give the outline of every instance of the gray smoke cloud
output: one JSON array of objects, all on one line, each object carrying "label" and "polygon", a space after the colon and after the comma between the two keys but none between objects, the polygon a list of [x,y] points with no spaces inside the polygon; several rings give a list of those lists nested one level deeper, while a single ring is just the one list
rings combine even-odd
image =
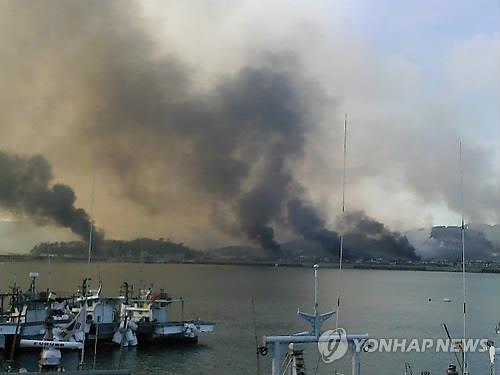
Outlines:
[{"label": "gray smoke cloud", "polygon": [[[51,185],[52,175],[50,166],[46,159],[41,156],[24,157],[17,155],[11,155],[0,151],[0,206],[16,213],[26,215],[42,223],[48,221],[69,229],[83,239],[87,239],[89,234],[91,218],[83,209],[75,207],[76,196],[72,188],[66,185],[58,183]],[[103,234],[94,230],[97,238],[101,238]]]},{"label": "gray smoke cloud", "polygon": [[345,236],[346,248],[351,250],[351,252],[347,251],[346,257],[356,257],[358,251],[365,257],[370,257],[375,258],[379,257],[392,258],[400,258],[413,260],[418,258],[415,249],[409,242],[405,236],[398,232],[389,230],[384,224],[369,217],[362,212],[350,212],[345,215],[342,226]]},{"label": "gray smoke cloud", "polygon": [[[274,252],[279,250],[272,227],[283,214],[283,208],[294,180],[290,163],[302,156],[306,128],[312,125],[312,98],[323,95],[317,87],[303,78],[301,71],[293,56],[267,55],[258,63],[222,77],[214,87],[202,90],[191,81],[192,70],[173,56],[156,57],[155,47],[148,33],[133,21],[139,10],[133,2],[111,1],[107,2],[91,1],[84,3],[52,1],[37,3],[8,3],[7,10],[14,24],[6,30],[27,44],[41,43],[29,63],[45,58],[51,81],[47,83],[51,98],[62,98],[63,92],[74,85],[77,90],[68,92],[82,109],[75,109],[76,120],[64,127],[71,145],[57,144],[65,152],[81,140],[89,144],[101,166],[118,181],[124,197],[144,208],[147,215],[158,214],[165,210],[169,200],[163,192],[175,181],[178,196],[186,199],[185,206],[209,201],[213,218],[219,218],[213,224],[232,235],[243,236]],[[75,195],[67,188],[56,185],[49,197],[61,196],[73,205]],[[59,70],[62,65],[67,68],[69,63],[74,68],[71,72]],[[63,112],[64,104],[57,103],[55,113]],[[28,26],[20,32],[18,22]],[[59,214],[56,221],[63,223]],[[75,227],[78,234],[83,229]]]},{"label": "gray smoke cloud", "polygon": [[[422,233],[414,232],[413,235],[418,254],[423,258],[432,259],[444,259],[456,262],[462,260],[462,234],[460,226],[437,226],[430,229],[430,233]],[[464,236],[466,256],[467,260],[494,260],[499,256],[500,244],[493,235],[498,235],[498,230],[495,226],[481,225],[466,225]],[[419,234],[420,238],[414,236]]]},{"label": "gray smoke cloud", "polygon": [[[404,235],[398,232],[391,231],[383,224],[369,217],[365,213],[357,211],[346,213],[339,223],[339,229],[344,235],[344,254],[347,259],[364,258],[382,258],[417,259],[416,251]],[[338,255],[340,244],[340,234],[336,231],[328,230],[324,220],[313,206],[301,200],[295,199],[288,202],[288,215],[292,229],[303,238],[317,243],[325,250]]]},{"label": "gray smoke cloud", "polygon": [[[114,82],[121,82],[123,77],[115,77],[106,84],[117,91],[109,94],[113,101],[106,106],[106,113],[115,119],[107,122],[97,121],[98,127],[91,129],[94,142],[98,143],[100,159],[105,161],[126,190],[127,197],[153,211],[162,207],[158,196],[149,194],[147,187],[152,181],[133,178],[141,175],[144,166],[159,163],[159,168],[153,169],[156,181],[163,181],[173,176],[167,166],[174,162],[175,178],[190,189],[193,194],[200,194],[223,207],[236,219],[232,228],[225,228],[224,223],[216,223],[223,229],[242,232],[250,239],[258,241],[264,248],[278,251],[271,224],[280,217],[294,179],[288,163],[302,154],[304,147],[304,135],[309,124],[308,110],[304,104],[304,89],[309,86],[306,82],[297,83],[291,75],[265,67],[248,67],[225,79],[213,90],[183,97],[168,91],[169,79],[153,76],[142,81],[134,81],[114,86]],[[143,150],[121,148],[120,144],[133,144],[138,136],[149,146]],[[177,71],[174,82],[187,80],[179,77],[183,72]],[[139,102],[128,103],[131,97],[136,98]],[[171,155],[171,148],[176,148],[176,155]],[[168,66],[169,61],[162,61],[162,66]],[[118,65],[117,71],[125,70]],[[156,155],[149,154],[152,149]]]},{"label": "gray smoke cloud", "polygon": [[[276,237],[279,228],[291,229],[295,234],[320,242],[335,243],[337,235],[328,229],[325,221],[312,204],[302,198],[310,187],[297,175],[296,166],[304,160],[310,136],[320,132],[318,125],[326,114],[335,116],[338,102],[329,97],[303,66],[300,52],[289,48],[255,49],[239,65],[208,79],[200,79],[198,65],[204,66],[204,60],[186,63],[173,46],[163,46],[161,53],[136,2],[88,0],[84,2],[48,0],[34,2],[21,0],[2,2],[0,30],[7,43],[0,45],[2,71],[10,81],[0,98],[7,108],[29,103],[23,111],[3,111],[0,115],[7,131],[18,125],[41,142],[40,150],[62,173],[73,174],[76,165],[85,164],[86,155],[93,154],[119,206],[141,210],[139,217],[170,217],[194,237],[199,233],[190,224],[207,217],[210,225],[230,236],[255,241],[277,254],[280,249]],[[354,184],[363,176],[376,176],[396,158],[375,149],[369,134],[365,153],[372,155],[373,162],[363,171],[349,174]],[[392,249],[402,246],[403,254],[412,254],[397,233],[388,231],[382,224],[374,236]],[[442,187],[426,191],[425,179],[415,174],[408,178],[414,189],[426,197],[442,196]],[[372,230],[365,215],[361,215],[355,233]],[[315,163],[310,174],[334,175],[321,165]],[[118,223],[134,219],[130,216],[111,213],[107,215]],[[415,160],[422,157],[420,151],[409,149]],[[186,50],[196,49],[191,45],[185,45]],[[327,149],[324,145],[318,141],[318,148]],[[31,128],[40,122],[39,130]],[[309,216],[310,224],[301,215]],[[419,168],[407,168],[410,173]]]}]

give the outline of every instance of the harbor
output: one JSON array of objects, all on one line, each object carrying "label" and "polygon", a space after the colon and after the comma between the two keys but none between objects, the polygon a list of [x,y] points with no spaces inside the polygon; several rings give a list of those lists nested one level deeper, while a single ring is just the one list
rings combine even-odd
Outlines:
[{"label": "harbor", "polygon": [[[184,320],[184,307],[185,301],[181,298],[173,298],[164,292],[153,293],[153,288],[139,291],[139,295],[135,296],[127,283],[122,284],[126,288],[116,297],[106,297],[101,295],[102,285],[97,289],[90,289],[87,278],[83,280],[82,287],[71,296],[58,296],[50,291],[38,292],[36,284],[38,273],[30,272],[31,281],[28,291],[24,292],[14,285],[10,293],[2,293],[3,304],[0,317],[0,348],[8,352],[16,341],[23,339],[40,339],[45,333],[44,327],[50,310],[55,329],[60,330],[72,325],[72,321],[83,313],[85,317],[82,332],[71,332],[73,337],[61,337],[61,341],[79,341],[89,344],[93,341],[95,346],[99,342],[111,342],[124,346],[137,346],[139,342],[151,342],[161,340],[175,340],[196,343],[200,334],[214,331],[214,323],[198,320]],[[170,321],[170,306],[176,303],[181,304],[181,321]],[[5,299],[9,300],[9,304],[5,305]]]},{"label": "harbor", "polygon": [[500,0],[182,0],[0,0],[0,374],[145,375],[500,375]]},{"label": "harbor", "polygon": [[[197,345],[180,345],[174,342],[125,348],[120,352],[119,346],[107,343],[99,347],[96,363],[96,369],[117,368],[119,361],[123,369],[129,369],[133,374],[144,375],[152,372],[160,374],[184,374],[217,372],[250,375],[256,374],[254,323],[251,300],[255,299],[255,316],[258,344],[262,345],[264,336],[293,334],[309,330],[311,325],[297,316],[297,309],[313,314],[314,300],[314,280],[311,268],[286,268],[195,265],[142,265],[95,263],[96,275],[102,271],[103,295],[116,295],[126,275],[134,274],[136,279],[129,279],[131,284],[140,285],[146,273],[153,285],[163,285],[173,294],[186,298],[185,317],[202,318],[216,323],[214,333],[200,335]],[[461,308],[461,290],[453,288],[460,276],[455,273],[359,270],[345,270],[342,276],[343,284],[351,286],[343,295],[344,304],[341,321],[348,334],[368,334],[371,339],[384,338],[441,338],[446,337],[441,324],[445,320],[452,335],[457,336],[461,329],[461,316],[455,312]],[[402,375],[405,362],[411,363],[415,374],[425,370],[435,374],[442,374],[450,363],[454,363],[454,353],[422,353],[361,353],[361,375],[374,375],[379,374]],[[495,274],[467,274],[468,287],[479,292],[471,294],[469,302],[470,330],[477,337],[499,341],[495,329],[499,319],[497,310],[482,308],[500,294],[500,284]],[[319,268],[319,312],[324,313],[336,308],[336,291],[332,286],[338,282],[337,270]],[[65,284],[78,288],[81,283],[78,264],[53,263],[53,274],[64,275]],[[332,364],[319,363],[317,374],[330,375],[336,370],[346,374],[351,374],[351,356],[346,357]],[[489,374],[489,353],[472,353],[469,359],[471,372],[478,374]],[[45,263],[27,264],[23,262],[8,264],[9,269],[17,275],[27,275],[34,269],[44,270]],[[36,368],[39,352],[21,351],[16,354],[16,361],[31,369]],[[307,369],[314,374],[319,354],[315,345],[308,344],[304,352]],[[73,351],[64,353],[62,360],[68,370],[77,368],[80,358],[79,353]],[[271,374],[271,349],[267,356],[261,358],[261,374]],[[180,306],[174,306],[171,312],[171,320],[181,320]],[[93,347],[86,350],[86,361],[91,369],[93,365]],[[335,316],[323,324],[324,329],[335,329]],[[38,282],[40,290],[46,286],[46,276],[41,271]],[[0,272],[2,285],[9,284],[12,277]],[[29,287],[29,279],[17,277],[23,289]],[[276,300],[280,300],[280,310],[276,309]],[[443,298],[449,298],[452,302],[443,302]],[[200,276],[205,282],[199,284]]]}]

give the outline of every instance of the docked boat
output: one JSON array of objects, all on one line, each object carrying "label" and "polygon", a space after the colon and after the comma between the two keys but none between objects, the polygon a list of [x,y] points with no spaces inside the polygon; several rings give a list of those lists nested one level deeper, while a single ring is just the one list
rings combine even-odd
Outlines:
[{"label": "docked boat", "polygon": [[2,314],[0,320],[0,350],[4,350],[12,345],[14,339],[38,339],[42,338],[45,332],[45,323],[48,315],[49,306],[52,313],[52,318],[56,326],[64,326],[70,322],[73,317],[73,315],[69,307],[67,299],[57,297],[54,293],[47,291],[37,292],[36,281],[38,277],[38,273],[31,271],[30,276],[31,281],[29,289],[23,293],[15,284],[12,288],[10,293],[1,295],[10,299],[10,308],[6,313],[2,304]]},{"label": "docked boat", "polygon": [[[140,290],[138,296],[134,298],[128,297],[132,290],[125,282],[122,289],[122,296],[125,300],[122,312],[122,322],[120,326],[120,330],[115,336],[113,341],[118,344],[134,346],[141,342],[149,342],[161,340],[171,340],[180,341],[188,343],[197,343],[200,334],[206,333],[210,333],[214,331],[215,323],[201,320],[184,320],[184,306],[185,302],[183,298],[175,298],[162,291],[154,293],[152,288]],[[176,321],[170,319],[170,308],[175,304],[181,304],[181,321]]]},{"label": "docked boat", "polygon": [[98,289],[91,289],[89,286],[90,279],[85,278],[83,281],[81,288],[77,293],[77,296],[73,302],[72,313],[77,314],[85,304],[86,308],[86,340],[90,342],[97,339],[100,342],[108,342],[112,340],[113,336],[120,326],[120,307],[124,300],[124,297],[106,297],[101,295],[102,291],[102,284],[99,284]]},{"label": "docked boat", "polygon": [[[31,374],[62,373],[80,375],[130,375],[130,370],[94,370],[84,370],[80,369],[83,362],[84,345],[83,341],[69,341],[61,340],[60,333],[54,325],[54,318],[49,308],[47,317],[44,329],[45,333],[41,340],[33,340],[21,339],[19,343],[20,347],[37,348],[41,349],[40,357],[38,363],[38,371],[30,372],[25,368],[16,368],[10,363],[4,362],[0,363],[0,375],[16,373]],[[82,350],[82,361],[78,366],[77,370],[69,371],[61,365],[62,354],[62,350]],[[75,317],[74,331],[80,331],[83,333],[86,309],[85,305],[80,314]],[[84,340],[84,335],[79,336]]]},{"label": "docked boat", "polygon": [[[95,289],[90,288],[90,278],[84,279],[81,286],[74,296],[63,299],[47,292],[37,293],[36,286],[37,273],[30,273],[31,281],[29,290],[23,294],[16,286],[9,295],[2,295],[10,298],[10,308],[8,312],[2,313],[0,321],[0,349],[5,350],[20,340],[40,340],[46,332],[45,327],[48,311],[50,310],[55,332],[64,332],[85,307],[85,323],[83,327],[84,343],[91,344],[113,342],[122,346],[136,346],[141,343],[163,340],[177,341],[187,343],[196,343],[201,334],[214,332],[215,323],[198,319],[184,319],[185,299],[175,298],[162,291],[154,293],[152,288],[140,290],[137,296],[133,296],[133,288],[124,283],[119,296],[115,297],[102,296],[102,283]],[[181,308],[181,320],[171,320],[171,306],[178,304]],[[60,339],[66,341],[74,341],[74,338],[61,336]]]}]

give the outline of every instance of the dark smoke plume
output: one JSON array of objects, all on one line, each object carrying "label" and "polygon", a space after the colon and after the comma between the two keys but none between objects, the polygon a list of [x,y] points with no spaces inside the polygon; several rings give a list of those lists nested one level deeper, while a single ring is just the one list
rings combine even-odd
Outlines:
[{"label": "dark smoke plume", "polygon": [[[344,234],[344,254],[347,259],[363,258],[410,259],[417,259],[414,248],[410,244],[405,236],[397,232],[389,231],[383,224],[372,219],[361,212],[350,212],[345,215],[340,229]],[[340,244],[338,233],[325,228],[325,221],[312,206],[298,199],[294,199],[288,202],[288,217],[291,227],[297,235],[301,235],[304,239],[315,242],[325,250],[338,257]]]},{"label": "dark smoke plume", "polygon": [[367,216],[362,212],[349,212],[344,216],[344,220],[342,225],[345,235],[345,243],[348,250],[347,256],[352,258],[361,256],[375,258],[379,257],[399,259],[406,259],[413,260],[418,258],[413,247],[405,236],[398,232],[391,231],[383,224]]},{"label": "dark smoke plume", "polygon": [[338,234],[335,232],[325,228],[325,221],[313,206],[299,199],[293,199],[288,202],[287,208],[288,210],[288,219],[292,229],[295,233],[301,236],[305,239],[318,243],[323,249],[333,254],[337,254],[338,252],[340,243]]},{"label": "dark smoke plume", "polygon": [[[55,119],[71,117],[70,124],[57,122],[56,129],[65,126],[69,146],[65,154],[63,141],[57,149],[65,155],[73,155],[72,146],[80,143],[89,144],[106,175],[119,187],[124,198],[144,208],[146,215],[165,213],[174,216],[196,218],[202,215],[213,218],[212,224],[229,234],[255,241],[275,254],[280,253],[275,234],[277,225],[291,225],[297,234],[323,244],[332,252],[337,247],[338,235],[327,229],[313,207],[300,201],[306,187],[301,187],[294,174],[294,166],[304,158],[307,135],[314,129],[329,103],[329,110],[335,107],[319,87],[308,79],[293,53],[278,52],[273,54],[257,52],[241,68],[217,77],[215,85],[202,85],[195,81],[196,73],[193,67],[187,66],[173,53],[161,55],[149,32],[138,15],[141,11],[133,1],[79,1],[41,0],[36,2],[19,0],[4,8],[5,20],[0,26],[4,39],[13,41],[12,46],[1,50],[3,62],[18,79],[13,84],[22,94],[31,93],[33,82],[23,78],[34,76],[47,101],[44,105]],[[48,187],[50,169],[46,172],[35,195],[26,193],[4,201],[26,212],[49,218],[83,236],[89,218],[85,211],[73,208],[74,194],[68,187]],[[406,246],[403,241],[383,228],[377,240],[386,242],[395,253],[397,245]],[[56,197],[65,198],[59,202],[64,207],[54,210]],[[31,74],[35,64],[43,74]]]},{"label": "dark smoke plume", "polygon": [[[419,246],[419,253],[423,258],[432,259],[445,259],[451,261],[460,261],[462,257],[462,234],[460,226],[436,226],[431,229],[429,238]],[[468,260],[495,260],[498,256],[499,244],[489,239],[481,230],[485,228],[488,229],[488,225],[467,225],[464,235],[466,252],[466,256]]]},{"label": "dark smoke plume", "polygon": [[[47,160],[41,156],[26,157],[8,154],[0,151],[0,206],[13,212],[27,215],[39,222],[49,221],[63,227],[68,228],[83,239],[88,240],[90,217],[83,209],[74,207],[76,196],[71,187],[63,184],[55,184],[51,186],[52,174],[50,166]],[[101,233],[97,232],[97,239],[103,237]]]}]

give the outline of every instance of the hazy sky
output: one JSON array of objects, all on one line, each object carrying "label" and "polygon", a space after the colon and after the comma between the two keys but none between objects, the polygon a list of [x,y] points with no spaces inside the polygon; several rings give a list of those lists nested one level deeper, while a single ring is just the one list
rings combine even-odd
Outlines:
[{"label": "hazy sky", "polygon": [[[186,48],[187,59],[197,66],[213,73],[220,64],[237,65],[233,58],[245,53],[254,46],[268,46],[294,49],[327,91],[340,99],[342,109],[351,115],[351,168],[368,169],[380,147],[385,148],[384,155],[398,160],[389,161],[383,177],[370,176],[351,187],[356,199],[350,204],[368,211],[399,228],[433,224],[456,224],[459,219],[458,211],[443,199],[444,192],[431,196],[408,185],[404,173],[412,174],[412,179],[422,178],[421,184],[443,184],[438,189],[447,189],[458,182],[458,143],[461,138],[466,152],[485,154],[464,161],[464,179],[472,185],[488,184],[494,194],[488,196],[496,214],[473,215],[470,211],[471,220],[497,221],[500,202],[499,172],[500,164],[500,2],[493,0],[468,1],[440,0],[413,1],[337,0],[333,1],[279,1],[271,3],[256,1],[215,1],[192,7],[193,3],[178,7],[179,24],[171,25],[171,14],[162,12],[162,6],[154,2],[146,3],[146,14],[154,20],[168,42],[172,43],[172,29],[182,28],[183,38],[193,44],[196,52]],[[338,182],[339,170],[332,170],[335,182],[322,174],[313,188],[321,198],[328,200],[332,210],[339,207],[338,190],[331,194],[332,185]],[[324,146],[338,148],[340,122],[338,117],[330,120],[331,126],[336,127],[334,144]],[[480,198],[471,192],[465,205],[472,211]],[[428,180],[445,171],[448,181]],[[363,133],[372,133],[371,127],[380,128],[376,138],[366,137]],[[400,143],[399,147],[386,140],[394,137]],[[213,43],[214,34],[206,30],[214,31],[219,43]],[[205,48],[217,52],[209,57]],[[407,150],[408,145],[416,145],[419,149]],[[328,163],[328,154],[319,156]],[[485,165],[474,165],[480,159]]]},{"label": "hazy sky", "polygon": [[[5,74],[0,100],[0,151],[24,155],[42,154],[52,164],[53,182],[64,182],[74,188],[78,205],[89,211],[92,169],[96,173],[95,221],[112,238],[129,238],[140,235],[171,238],[198,246],[213,246],[242,240],[232,221],[239,210],[209,189],[218,187],[198,178],[203,174],[231,173],[231,169],[214,172],[212,164],[200,174],[186,173],[187,164],[200,168],[201,159],[191,159],[197,144],[217,160],[223,156],[206,147],[206,143],[219,138],[188,135],[180,128],[158,135],[156,115],[174,122],[179,113],[205,116],[207,105],[225,110],[219,94],[240,90],[240,72],[248,68],[288,75],[300,94],[292,96],[305,114],[300,121],[300,141],[292,137],[299,150],[287,149],[283,162],[294,181],[304,189],[301,194],[321,210],[329,226],[333,226],[340,209],[342,121],[345,112],[349,112],[349,135],[347,209],[362,210],[396,230],[439,224],[458,224],[461,205],[458,166],[458,139],[464,142],[465,207],[468,221],[500,222],[500,3],[496,0],[404,0],[261,1],[253,0],[87,2],[88,6],[45,0],[36,3],[0,0],[2,52],[0,67]],[[183,108],[164,114],[152,101],[165,94],[171,107],[187,98],[195,110]],[[241,144],[233,150],[239,159],[244,152],[270,152],[252,131],[251,151]],[[245,156],[252,170],[242,186],[248,188],[263,168],[257,157]],[[278,239],[291,236],[284,223],[278,218],[272,218]],[[19,218],[21,213],[3,210],[4,219]]]}]

